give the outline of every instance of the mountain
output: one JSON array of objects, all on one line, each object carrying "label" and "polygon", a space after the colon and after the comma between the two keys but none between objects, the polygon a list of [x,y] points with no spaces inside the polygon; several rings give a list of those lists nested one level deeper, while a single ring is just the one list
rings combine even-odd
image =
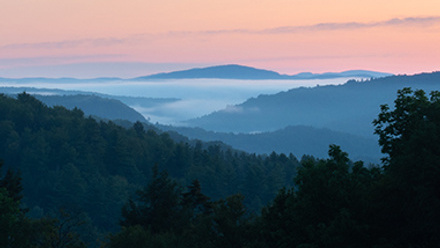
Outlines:
[{"label": "mountain", "polygon": [[198,128],[163,126],[157,125],[157,128],[169,132],[174,131],[189,138],[201,140],[205,142],[212,141],[220,141],[233,147],[251,153],[264,154],[277,153],[292,154],[299,158],[305,155],[310,155],[321,158],[327,157],[328,148],[330,144],[335,144],[342,147],[340,148],[347,152],[353,160],[362,160],[366,162],[379,163],[381,157],[383,157],[378,146],[377,139],[367,138],[346,133],[333,131],[328,129],[305,126],[289,126],[285,128],[271,132],[267,132],[250,134],[239,133],[239,134],[208,131]]},{"label": "mountain", "polygon": [[209,130],[221,132],[257,132],[272,131],[289,126],[303,125],[329,129],[342,132],[372,137],[373,133],[373,127],[371,123],[377,116],[380,111],[380,105],[393,103],[398,89],[405,87],[411,87],[415,89],[423,89],[427,92],[440,89],[440,71],[409,76],[405,75],[393,76],[362,81],[351,80],[342,85],[322,86],[310,88],[298,88],[272,95],[262,95],[248,100],[241,104],[232,106],[205,116],[187,121],[188,126],[200,127]]},{"label": "mountain", "polygon": [[387,73],[364,70],[352,70],[340,72],[313,73],[309,72],[304,72],[293,75],[288,75],[269,70],[261,69],[235,64],[229,64],[227,65],[223,65],[201,68],[195,68],[187,70],[174,71],[155,74],[129,79],[124,79],[116,77],[105,77],[85,79],[69,78],[46,78],[42,77],[32,78],[0,78],[0,82],[15,83],[45,82],[48,83],[73,83],[96,82],[125,81],[130,80],[139,81],[165,79],[199,79],[203,78],[222,79],[260,80],[288,80],[321,79],[326,79],[346,77],[367,78],[376,78],[390,76],[394,74]]},{"label": "mountain", "polygon": [[183,79],[206,78],[229,79],[285,79],[286,76],[273,71],[258,69],[250,67],[238,65],[230,64],[232,65],[223,65],[204,68],[197,68],[188,70],[176,71],[167,73],[163,73],[155,74],[149,76],[134,78],[137,80],[164,79]]},{"label": "mountain", "polygon": [[127,120],[133,122],[139,121],[146,122],[147,120],[138,112],[117,99],[113,99],[104,95],[99,95],[91,92],[71,91],[66,91],[55,89],[41,89],[26,87],[0,87],[0,92],[9,95],[16,95],[25,92],[32,95],[50,107],[55,106],[62,106],[68,109],[80,108],[87,116],[93,116],[109,120]]},{"label": "mountain", "polygon": [[135,78],[134,80],[172,79],[191,79],[204,78],[227,79],[259,80],[282,79],[286,80],[305,79],[325,79],[343,77],[351,77],[374,78],[388,76],[393,74],[361,70],[355,70],[336,73],[330,73],[316,74],[307,72],[294,75],[285,75],[273,71],[260,69],[234,64],[229,65],[224,65],[202,68],[198,68],[187,70],[177,71],[166,73],[153,74],[153,75]]},{"label": "mountain", "polygon": [[[278,155],[258,156],[214,145],[207,147],[199,141],[193,146],[183,142],[175,142],[165,133],[159,134],[152,130],[145,129],[138,122],[127,129],[117,125],[113,122],[100,121],[84,116],[82,111],[48,107],[31,95],[22,93],[13,98],[0,93],[0,158],[6,169],[19,170],[23,185],[23,206],[29,209],[29,216],[38,218],[51,216],[61,209],[67,213],[81,214],[84,225],[88,230],[84,233],[93,235],[95,231],[104,234],[119,229],[121,208],[136,191],[145,187],[154,173],[153,166],[161,170],[167,170],[169,176],[177,180],[184,185],[189,185],[194,179],[198,179],[203,189],[203,193],[216,200],[239,192],[246,197],[244,201],[247,207],[256,211],[273,199],[280,188],[292,185],[299,162],[294,156]],[[98,235],[93,240],[98,241]]]},{"label": "mountain", "polygon": [[379,72],[364,70],[348,70],[350,71],[336,72],[328,72],[319,74],[309,72],[305,72],[289,76],[290,79],[328,79],[346,77],[367,78],[377,78],[391,76],[394,74]]},{"label": "mountain", "polygon": [[96,116],[100,118],[111,120],[115,120],[119,119],[126,120],[133,122],[139,121],[143,122],[147,121],[141,114],[137,112],[132,108],[126,105],[120,101],[115,99],[103,98],[98,96],[92,95],[65,95],[61,96],[49,95],[35,95],[36,98],[44,103],[50,107],[55,106],[63,106],[69,109],[79,108],[87,115]]},{"label": "mountain", "polygon": [[86,115],[90,115],[105,119],[112,120],[118,119],[132,121],[130,122],[142,121],[140,122],[147,121],[137,110],[152,108],[166,104],[175,102],[181,100],[176,98],[155,98],[141,97],[119,96],[82,91],[78,91],[55,89],[51,89],[27,87],[0,87],[0,92],[9,95],[16,95],[25,92],[35,96],[49,106],[60,105],[72,110],[75,107],[82,109]]}]

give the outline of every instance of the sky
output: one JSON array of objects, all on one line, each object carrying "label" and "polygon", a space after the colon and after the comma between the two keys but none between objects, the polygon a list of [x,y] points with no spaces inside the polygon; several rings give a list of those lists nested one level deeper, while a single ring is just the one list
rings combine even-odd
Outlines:
[{"label": "sky", "polygon": [[0,0],[0,77],[29,77],[36,76],[59,77],[132,77],[167,71],[224,64],[239,64],[291,74],[308,71],[314,73],[360,69],[406,74],[436,71],[440,70],[440,0],[368,0],[213,0],[209,1],[193,0]]}]

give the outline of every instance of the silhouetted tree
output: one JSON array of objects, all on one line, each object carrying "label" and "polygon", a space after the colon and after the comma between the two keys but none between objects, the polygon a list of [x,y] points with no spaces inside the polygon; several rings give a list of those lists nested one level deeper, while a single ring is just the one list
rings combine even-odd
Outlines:
[{"label": "silhouetted tree", "polygon": [[379,215],[376,227],[378,235],[382,234],[381,239],[386,240],[397,247],[434,247],[440,243],[440,195],[440,93],[436,91],[430,93],[430,97],[426,96],[425,92],[421,90],[414,91],[409,88],[405,88],[399,91],[392,110],[388,105],[381,105],[381,112],[378,117],[373,123],[376,127],[375,131],[379,136],[379,143],[382,147],[382,151],[388,155],[384,160],[384,179],[380,188],[377,192],[378,202],[377,211]]}]

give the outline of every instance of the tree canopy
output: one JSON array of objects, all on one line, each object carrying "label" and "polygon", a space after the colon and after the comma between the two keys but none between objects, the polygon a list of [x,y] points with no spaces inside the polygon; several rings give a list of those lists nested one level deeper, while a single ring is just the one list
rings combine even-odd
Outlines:
[{"label": "tree canopy", "polygon": [[[373,123],[385,156],[383,166],[366,166],[360,161],[354,162],[336,145],[329,145],[328,159],[305,156],[299,161],[292,155],[272,153],[266,156],[258,156],[216,146],[206,146],[199,142],[193,146],[173,141],[167,134],[160,134],[137,123],[127,130],[111,122],[101,122],[85,117],[80,109],[69,110],[61,107],[49,108],[29,95],[23,94],[14,99],[0,95],[0,154],[9,168],[0,180],[0,247],[84,247],[88,240],[81,240],[87,232],[97,239],[100,233],[114,231],[101,245],[108,248],[124,247],[322,247],[436,247],[440,242],[440,111],[440,92],[433,92],[428,96],[422,91],[405,88],[399,91],[393,107],[382,105],[380,113]],[[90,225],[81,231],[77,226]],[[60,212],[63,205],[69,208]],[[120,228],[116,225],[119,218]]]}]

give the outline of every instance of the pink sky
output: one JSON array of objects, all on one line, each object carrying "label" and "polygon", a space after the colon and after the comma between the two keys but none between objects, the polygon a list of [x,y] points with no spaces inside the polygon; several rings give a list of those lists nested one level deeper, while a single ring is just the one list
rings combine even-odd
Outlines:
[{"label": "pink sky", "polygon": [[[282,73],[293,74],[304,71],[319,72],[361,69],[410,74],[420,72],[438,71],[440,67],[440,0],[396,0],[382,1],[374,0],[364,1],[350,0],[215,0],[211,1],[191,0],[23,0],[0,0],[0,76],[65,76],[88,77],[79,71],[70,71],[67,65],[92,63],[114,65],[101,68],[98,76],[135,76],[180,68],[234,63],[274,70]],[[145,69],[128,70],[126,65],[144,63]],[[126,67],[117,67],[125,62]]]}]

